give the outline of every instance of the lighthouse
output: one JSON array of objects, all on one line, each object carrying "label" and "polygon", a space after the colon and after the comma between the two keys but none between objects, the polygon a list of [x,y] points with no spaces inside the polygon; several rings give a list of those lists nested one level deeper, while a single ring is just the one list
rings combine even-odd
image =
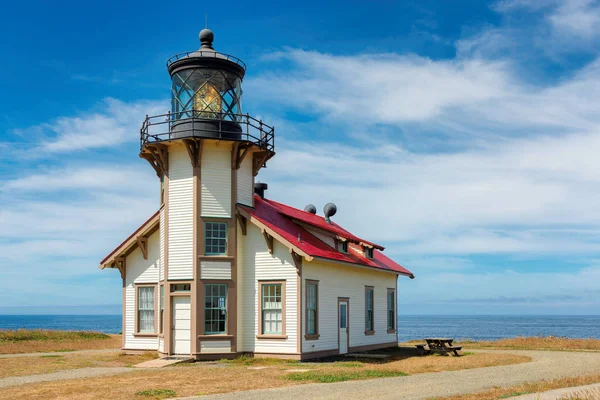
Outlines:
[{"label": "lighthouse", "polygon": [[210,360],[248,355],[302,360],[389,347],[397,345],[396,295],[398,276],[415,277],[412,273],[383,254],[382,246],[353,234],[336,223],[337,207],[332,203],[325,204],[322,216],[312,204],[300,209],[267,198],[267,184],[254,181],[257,174],[275,154],[274,128],[242,111],[242,84],[246,71],[245,65],[239,58],[214,50],[214,33],[206,28],[200,32],[200,46],[198,50],[175,55],[166,62],[171,81],[171,110],[163,115],[146,116],[140,131],[140,156],[150,164],[160,181],[160,195],[156,212],[101,261],[98,267],[119,270],[122,281],[123,325],[123,352],[157,351],[160,356],[200,360]]},{"label": "lighthouse", "polygon": [[[141,127],[140,156],[149,162],[160,179],[160,248],[162,264],[159,268],[161,320],[172,321],[172,329],[163,329],[163,339],[174,354],[200,353],[196,344],[201,342],[189,339],[205,335],[224,334],[232,338],[230,352],[236,352],[236,307],[225,307],[224,300],[235,305],[237,294],[237,239],[236,204],[254,207],[254,178],[269,159],[274,156],[274,128],[242,111],[242,82],[247,68],[240,58],[216,51],[213,45],[215,35],[210,29],[204,29],[199,34],[200,46],[198,50],[175,55],[166,62],[171,79],[171,111],[166,114],[147,117]],[[185,328],[189,324],[189,333]]]}]

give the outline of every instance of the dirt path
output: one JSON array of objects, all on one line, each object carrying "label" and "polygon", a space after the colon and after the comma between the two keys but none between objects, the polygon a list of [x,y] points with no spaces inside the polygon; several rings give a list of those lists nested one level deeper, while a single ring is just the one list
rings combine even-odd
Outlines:
[{"label": "dirt path", "polygon": [[532,362],[505,366],[490,367],[466,370],[419,374],[405,377],[377,379],[326,384],[308,384],[282,388],[258,390],[189,398],[201,400],[215,399],[222,400],[260,400],[266,398],[288,399],[293,400],[308,398],[313,399],[363,399],[367,398],[417,400],[476,392],[497,386],[505,387],[527,382],[596,373],[600,372],[600,353],[545,351],[518,351],[514,350],[494,351],[482,351],[524,355],[532,358]]},{"label": "dirt path", "polygon": [[102,349],[82,350],[70,351],[48,352],[22,353],[10,354],[0,354],[0,359],[5,358],[33,357],[36,357],[52,355],[77,354],[100,354],[105,353],[118,352],[122,349],[116,348],[114,349]]},{"label": "dirt path", "polygon": [[133,368],[117,367],[103,367],[101,368],[85,368],[66,370],[45,374],[11,377],[0,379],[0,388],[4,388],[13,386],[50,381],[75,379],[102,376],[113,375],[130,372],[134,370]]},{"label": "dirt path", "polygon": [[560,389],[534,394],[525,395],[511,398],[511,400],[558,400],[562,397],[568,395],[574,395],[578,393],[585,393],[588,391],[594,391],[595,394],[600,394],[600,382],[599,384],[595,384],[576,387],[566,388]]}]

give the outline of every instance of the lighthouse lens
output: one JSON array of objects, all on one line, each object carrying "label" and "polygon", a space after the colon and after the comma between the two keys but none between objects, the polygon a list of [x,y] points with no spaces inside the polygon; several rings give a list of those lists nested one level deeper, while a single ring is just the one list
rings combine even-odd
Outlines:
[{"label": "lighthouse lens", "polygon": [[180,71],[174,74],[172,78],[172,105],[173,119],[197,118],[202,119],[216,119],[232,121],[236,121],[241,113],[241,79],[236,75],[225,71],[200,68]]}]

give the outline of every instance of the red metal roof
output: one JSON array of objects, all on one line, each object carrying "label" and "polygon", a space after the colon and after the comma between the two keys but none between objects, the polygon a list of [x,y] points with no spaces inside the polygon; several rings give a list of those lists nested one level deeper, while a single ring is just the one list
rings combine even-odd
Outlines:
[{"label": "red metal roof", "polygon": [[308,224],[318,229],[324,230],[347,239],[352,242],[360,243],[364,243],[384,251],[384,247],[357,237],[346,230],[333,221],[327,222],[324,217],[309,213],[272,200],[265,200],[280,213],[300,222]]},{"label": "red metal roof", "polygon": [[255,208],[237,205],[242,209],[297,248],[310,256],[315,257],[396,272],[410,277],[414,277],[412,273],[386,256],[380,250],[374,250],[374,256],[371,260],[362,253],[361,246],[353,243],[349,245],[349,252],[345,253],[338,251],[321,240],[299,225],[296,221],[318,228],[323,229],[357,243],[366,243],[378,248],[382,247],[359,238],[353,235],[334,222],[330,224],[325,221],[323,217],[319,216],[270,200],[255,196]]}]

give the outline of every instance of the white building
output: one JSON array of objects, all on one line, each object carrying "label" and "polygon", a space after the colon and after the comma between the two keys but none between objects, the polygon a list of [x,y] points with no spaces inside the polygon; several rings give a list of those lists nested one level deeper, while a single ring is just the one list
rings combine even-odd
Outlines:
[{"label": "white building", "polygon": [[274,128],[241,113],[241,85],[246,65],[234,57],[215,52],[212,47],[213,33],[205,28],[200,35],[202,46],[198,51],[173,56],[167,63],[172,80],[172,113],[147,118],[141,129],[141,156],[150,162],[160,179],[160,209],[100,263],[100,268],[117,268],[123,280],[123,349],[127,351],[156,350],[163,356],[179,354],[199,359],[227,358],[244,353],[265,356],[305,359],[394,346],[397,342],[397,280],[399,275],[413,277],[412,273],[385,256],[381,246],[355,236],[331,220],[336,206],[326,205],[325,216],[317,216],[313,205],[302,211],[264,198],[265,184],[254,183],[255,176],[274,153]]}]

